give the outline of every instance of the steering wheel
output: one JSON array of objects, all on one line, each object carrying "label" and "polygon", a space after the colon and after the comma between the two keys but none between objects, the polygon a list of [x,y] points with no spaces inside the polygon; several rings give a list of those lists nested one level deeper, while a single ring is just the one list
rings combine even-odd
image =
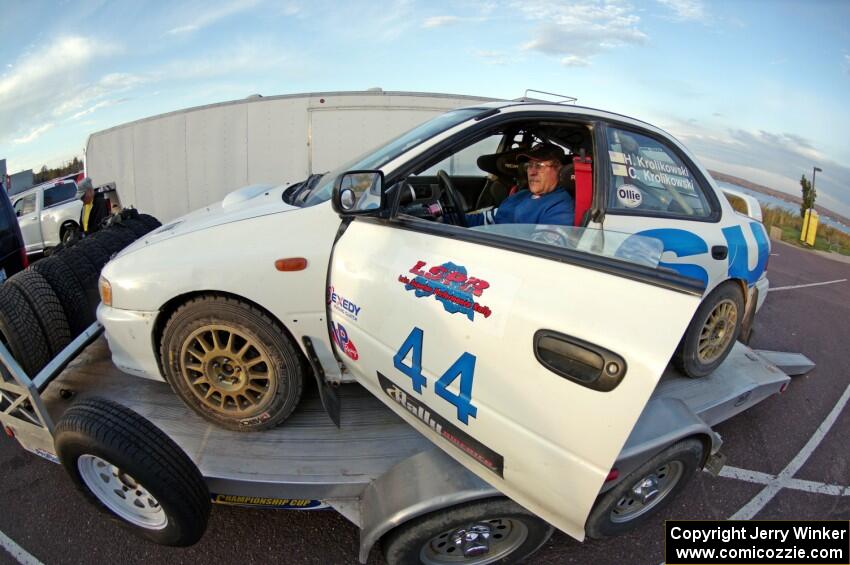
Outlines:
[{"label": "steering wheel", "polygon": [[445,170],[441,169],[437,171],[437,179],[442,190],[447,196],[447,204],[444,211],[446,215],[454,219],[453,223],[462,227],[467,227],[464,212],[466,207],[464,198],[454,187],[450,177]]}]

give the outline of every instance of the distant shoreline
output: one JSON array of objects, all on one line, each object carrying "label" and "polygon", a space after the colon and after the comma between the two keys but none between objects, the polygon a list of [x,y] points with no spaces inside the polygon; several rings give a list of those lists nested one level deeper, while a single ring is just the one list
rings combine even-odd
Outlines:
[{"label": "distant shoreline", "polygon": [[[761,185],[752,182],[742,178],[712,170],[708,170],[712,177],[716,180],[733,184],[758,192],[789,202],[799,205],[802,205],[802,198]],[[842,223],[847,226],[850,226],[850,218],[841,215],[817,204],[813,207],[821,214],[828,216],[834,220]]]}]

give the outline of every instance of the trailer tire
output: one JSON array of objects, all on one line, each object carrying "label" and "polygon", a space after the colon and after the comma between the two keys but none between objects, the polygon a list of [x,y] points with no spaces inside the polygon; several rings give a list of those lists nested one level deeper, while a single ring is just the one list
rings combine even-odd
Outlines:
[{"label": "trailer tire", "polygon": [[48,344],[51,357],[56,355],[71,342],[71,333],[66,315],[59,298],[43,275],[33,270],[26,270],[16,274],[9,279],[7,284],[15,286],[26,299],[35,315],[40,329],[45,337]]},{"label": "trailer tire", "polygon": [[30,268],[44,276],[58,297],[66,315],[72,339],[84,331],[95,319],[94,313],[89,307],[85,290],[77,278],[65,262],[58,257],[49,257],[33,264]]},{"label": "trailer tire", "polygon": [[78,489],[101,510],[115,518],[127,529],[158,544],[172,546],[187,546],[199,541],[206,528],[211,508],[209,491],[197,467],[176,443],[149,421],[128,408],[102,398],[92,397],[76,403],[67,410],[56,426],[55,446],[59,459]]},{"label": "trailer tire", "polygon": [[30,377],[34,377],[50,360],[50,349],[46,338],[40,328],[36,316],[27,300],[16,286],[3,283],[0,287],[0,339],[6,344],[13,356],[24,371]]},{"label": "trailer tire", "polygon": [[123,248],[128,246],[134,242],[137,238],[134,232],[127,227],[123,227],[117,224],[113,224],[113,225],[105,229],[103,233],[109,234],[114,239],[121,242]]},{"label": "trailer tire", "polygon": [[[553,532],[553,527],[543,520],[507,498],[501,497],[464,503],[420,516],[398,526],[383,537],[382,545],[385,558],[389,565],[412,565],[422,563],[440,564],[487,563],[515,563],[526,559],[538,550],[549,538]],[[463,560],[462,549],[449,541],[454,533],[474,527],[485,526],[489,533],[489,550],[486,555],[479,555]]]},{"label": "trailer tire", "polygon": [[[585,527],[588,537],[599,539],[619,535],[638,527],[670,502],[685,486],[690,479],[698,470],[702,462],[704,446],[699,439],[691,438],[674,444],[656,455],[626,477],[614,488],[600,496],[589,516]],[[640,500],[641,495],[634,490],[645,481],[651,481],[650,486],[656,490],[656,494],[644,501]]]},{"label": "trailer tire", "polygon": [[716,369],[725,359],[733,348],[741,329],[744,312],[744,301],[739,285],[733,281],[726,281],[713,290],[702,302],[689,325],[673,358],[674,366],[687,376],[693,378],[704,377]]},{"label": "trailer tire", "polygon": [[116,237],[114,232],[111,230],[101,230],[89,237],[106,249],[110,256],[119,251],[125,246],[123,238]]},{"label": "trailer tire", "polygon": [[214,295],[193,298],[178,308],[166,322],[161,343],[161,357],[166,379],[185,403],[203,417],[225,428],[241,431],[265,430],[277,426],[290,416],[300,401],[306,372],[305,361],[283,327],[264,312],[254,306],[231,297]]}]

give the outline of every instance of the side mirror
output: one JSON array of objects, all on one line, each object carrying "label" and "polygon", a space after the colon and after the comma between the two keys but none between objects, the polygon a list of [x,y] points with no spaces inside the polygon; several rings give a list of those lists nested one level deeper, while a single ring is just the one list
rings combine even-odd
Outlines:
[{"label": "side mirror", "polygon": [[383,172],[370,170],[368,171],[351,171],[344,173],[337,178],[334,185],[332,196],[332,206],[337,213],[344,216],[361,215],[375,215],[384,211],[386,204],[383,187]]}]

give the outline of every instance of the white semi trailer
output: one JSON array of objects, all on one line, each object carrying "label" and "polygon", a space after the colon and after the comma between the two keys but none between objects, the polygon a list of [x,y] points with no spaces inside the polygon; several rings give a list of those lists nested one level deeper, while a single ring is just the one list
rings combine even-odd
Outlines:
[{"label": "white semi trailer", "polygon": [[114,183],[122,206],[134,206],[166,222],[190,211],[220,200],[234,189],[253,184],[286,184],[302,180],[312,173],[327,171],[427,120],[448,110],[493,99],[458,95],[385,91],[375,89],[367,91],[311,93],[264,97],[256,95],[245,99],[186,109],[147,118],[91,134],[86,147],[86,172],[97,186]]}]

